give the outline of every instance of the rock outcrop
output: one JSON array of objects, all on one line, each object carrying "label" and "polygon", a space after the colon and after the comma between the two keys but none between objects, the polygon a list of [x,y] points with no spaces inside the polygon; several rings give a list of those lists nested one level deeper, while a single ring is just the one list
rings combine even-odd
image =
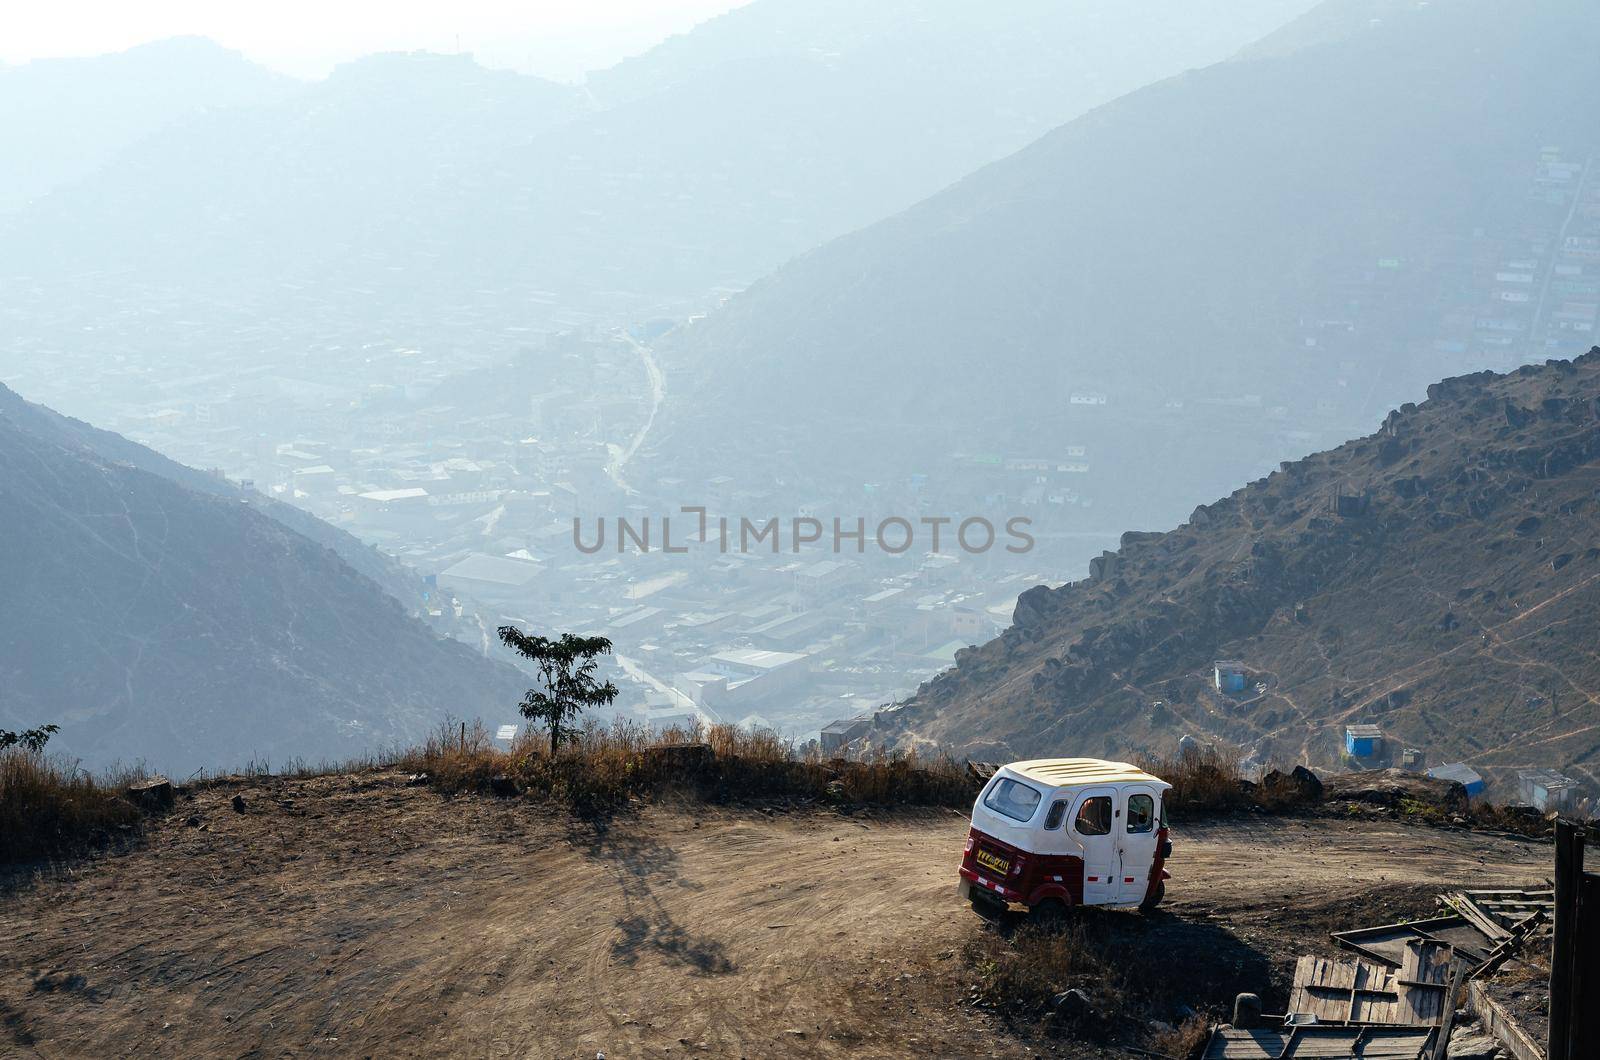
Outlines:
[{"label": "rock outcrop", "polygon": [[[1600,594],[1600,348],[1573,360],[1445,380],[1429,388],[1429,401],[1391,412],[1379,433],[1296,462],[1197,511],[1187,523],[1161,535],[1127,535],[1121,549],[1097,560],[1090,579],[1021,594],[1013,626],[922,687],[894,718],[900,730],[957,749],[1003,746],[1016,754],[1127,754],[1168,750],[1184,732],[1224,741],[1268,763],[1337,764],[1346,724],[1379,724],[1390,748],[1421,747],[1432,761],[1467,760],[1482,769],[1530,765],[1530,742],[1540,763],[1587,775],[1600,710],[1582,690],[1600,687],[1600,658],[1592,649]],[[1240,659],[1253,676],[1245,693],[1222,695],[1210,681],[1215,659]]]}]

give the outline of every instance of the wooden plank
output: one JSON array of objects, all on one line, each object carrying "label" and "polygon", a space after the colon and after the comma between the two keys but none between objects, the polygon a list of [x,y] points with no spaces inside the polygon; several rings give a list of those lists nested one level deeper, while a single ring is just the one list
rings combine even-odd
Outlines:
[{"label": "wooden plank", "polygon": [[1584,1060],[1571,1051],[1571,1028],[1575,998],[1573,990],[1574,943],[1577,927],[1579,884],[1583,873],[1585,832],[1570,821],[1557,820],[1555,828],[1556,878],[1554,888],[1554,930],[1548,1030],[1549,1060]]},{"label": "wooden plank", "polygon": [[1500,942],[1508,933],[1507,929],[1479,906],[1476,901],[1463,892],[1449,892],[1440,896],[1442,900],[1485,934],[1491,942]]},{"label": "wooden plank", "polygon": [[1245,1030],[1228,1027],[1219,1027],[1213,1034],[1203,1055],[1206,1060],[1277,1060],[1282,1054],[1290,1035],[1284,1032],[1264,1029]]},{"label": "wooden plank", "polygon": [[1475,965],[1482,962],[1495,945],[1479,928],[1456,912],[1447,916],[1400,924],[1390,924],[1330,933],[1337,944],[1370,959],[1398,967],[1404,945],[1409,939],[1420,939],[1446,943],[1453,948],[1455,958]]},{"label": "wooden plank", "polygon": [[1345,1018],[1346,1022],[1354,1022],[1360,1019],[1365,1019],[1365,1008],[1360,992],[1368,977],[1365,973],[1367,966],[1362,962],[1355,962],[1349,966],[1350,972],[1349,1004]]},{"label": "wooden plank", "polygon": [[1449,945],[1429,940],[1411,940],[1400,970],[1369,961],[1333,961],[1309,955],[1298,958],[1290,994],[1289,1011],[1313,1016],[1322,1024],[1405,1025],[1435,1025],[1443,1018],[1448,970],[1453,964]]},{"label": "wooden plank", "polygon": [[1291,1013],[1308,1012],[1306,993],[1309,984],[1313,979],[1318,959],[1308,955],[1300,957],[1297,961],[1291,989],[1288,1009]]},{"label": "wooden plank", "polygon": [[1573,940],[1572,992],[1574,1007],[1570,1013],[1571,1056],[1589,1058],[1600,1056],[1600,1006],[1593,1002],[1600,993],[1600,875],[1584,873],[1579,883],[1578,919]]},{"label": "wooden plank", "polygon": [[1502,927],[1510,929],[1531,911],[1542,909],[1548,914],[1553,913],[1554,901],[1554,888],[1516,890],[1474,891],[1459,892]]},{"label": "wooden plank", "polygon": [[1431,1051],[1431,1060],[1447,1060],[1448,1045],[1453,1029],[1455,1010],[1455,1000],[1464,978],[1466,965],[1459,961],[1452,964],[1451,974],[1443,1001],[1443,1010],[1439,1025],[1439,1030]]},{"label": "wooden plank", "polygon": [[1472,970],[1471,978],[1480,978],[1490,975],[1508,958],[1519,949],[1543,924],[1547,916],[1546,911],[1541,908],[1529,914],[1513,927],[1509,936],[1495,947],[1481,964]]},{"label": "wooden plank", "polygon": [[1364,1027],[1343,1028],[1323,1026],[1299,1028],[1285,1054],[1285,1060],[1349,1060],[1353,1057],[1375,1060],[1422,1060],[1424,1052],[1434,1041],[1432,1028]]}]

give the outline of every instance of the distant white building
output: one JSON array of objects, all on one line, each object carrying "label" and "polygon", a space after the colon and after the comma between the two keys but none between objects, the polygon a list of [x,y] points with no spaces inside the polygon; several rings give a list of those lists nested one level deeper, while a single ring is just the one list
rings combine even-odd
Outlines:
[{"label": "distant white building", "polygon": [[428,490],[418,487],[371,491],[358,494],[358,499],[371,506],[383,508],[425,506],[429,495]]},{"label": "distant white building", "polygon": [[698,671],[692,671],[687,673],[679,674],[674,680],[674,688],[688,697],[696,704],[715,711],[728,704],[728,675]]},{"label": "distant white building", "polygon": [[712,707],[734,707],[741,709],[774,696],[792,692],[803,683],[809,671],[810,656],[800,653],[748,648],[739,648],[716,653],[705,660],[691,672],[678,676],[678,688],[699,702]]},{"label": "distant white building", "polygon": [[523,596],[538,578],[542,569],[539,564],[517,559],[478,553],[473,553],[438,574],[439,586],[471,595],[483,597],[506,596]]},{"label": "distant white building", "polygon": [[1519,800],[1522,804],[1532,806],[1542,811],[1569,809],[1577,800],[1580,786],[1571,778],[1549,769],[1527,769],[1518,771]]}]

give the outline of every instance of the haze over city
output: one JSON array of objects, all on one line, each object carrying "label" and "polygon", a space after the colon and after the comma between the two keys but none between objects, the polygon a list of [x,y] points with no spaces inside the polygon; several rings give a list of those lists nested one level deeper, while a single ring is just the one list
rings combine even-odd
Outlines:
[{"label": "haze over city", "polygon": [[[1,1047],[54,1055],[922,1055],[1199,1056],[1292,1055],[1307,1040],[1366,1056],[1371,1026],[1393,1027],[1396,1058],[1498,1057],[1500,1016],[1450,983],[1502,980],[1498,1003],[1583,1057],[1589,1031],[1564,1008],[1573,864],[1600,797],[1600,339],[1600,6],[1579,0],[675,0],[64,3],[0,15],[0,938]],[[1398,1007],[1381,1018],[1323,995],[1359,975]],[[1552,842],[1569,882],[1549,888]]]}]

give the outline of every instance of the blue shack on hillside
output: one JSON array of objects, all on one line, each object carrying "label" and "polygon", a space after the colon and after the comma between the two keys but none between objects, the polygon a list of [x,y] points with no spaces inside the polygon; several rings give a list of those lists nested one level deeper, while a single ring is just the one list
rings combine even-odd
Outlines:
[{"label": "blue shack on hillside", "polygon": [[1460,782],[1469,797],[1475,797],[1482,794],[1486,788],[1486,783],[1483,777],[1465,763],[1458,762],[1441,765],[1427,770],[1425,774],[1429,778]]},{"label": "blue shack on hillside", "polygon": [[1246,684],[1246,670],[1242,663],[1228,660],[1219,660],[1214,663],[1214,682],[1217,690],[1224,693],[1236,693],[1244,691]]},{"label": "blue shack on hillside", "polygon": [[1374,724],[1353,724],[1345,728],[1345,750],[1348,755],[1354,758],[1362,759],[1375,757],[1382,749],[1384,738],[1381,728]]}]

